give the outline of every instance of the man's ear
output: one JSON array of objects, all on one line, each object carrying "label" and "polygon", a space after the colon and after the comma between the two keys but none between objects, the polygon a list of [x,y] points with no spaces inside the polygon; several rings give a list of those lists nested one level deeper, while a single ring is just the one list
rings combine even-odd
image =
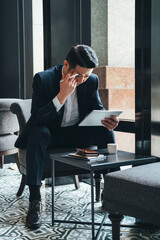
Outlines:
[{"label": "man's ear", "polygon": [[67,60],[64,60],[64,72],[68,72],[69,68],[69,64]]}]

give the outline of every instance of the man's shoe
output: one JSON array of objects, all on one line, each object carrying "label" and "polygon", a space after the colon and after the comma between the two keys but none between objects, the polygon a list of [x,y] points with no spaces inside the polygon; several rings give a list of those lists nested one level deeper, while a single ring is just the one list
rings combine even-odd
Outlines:
[{"label": "man's shoe", "polygon": [[41,201],[35,200],[34,200],[30,202],[28,211],[26,219],[26,227],[33,229],[36,229],[40,227],[41,225]]}]

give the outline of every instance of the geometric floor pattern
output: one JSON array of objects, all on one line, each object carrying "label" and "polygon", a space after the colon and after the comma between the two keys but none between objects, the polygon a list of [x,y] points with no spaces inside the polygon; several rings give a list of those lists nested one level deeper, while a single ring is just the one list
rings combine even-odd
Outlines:
[{"label": "geometric floor pattern", "polygon": [[[53,228],[51,225],[51,187],[45,186],[43,185],[41,189],[43,209],[42,214],[42,225],[38,230],[31,231],[25,227],[25,219],[28,206],[28,189],[26,185],[23,195],[19,198],[16,197],[16,193],[20,182],[21,176],[17,169],[14,170],[10,169],[11,164],[5,164],[2,170],[0,168],[0,240],[76,240],[91,240],[91,226],[87,225],[75,224],[57,223]],[[74,184],[71,184],[55,187],[55,217],[56,219],[84,221],[91,221],[90,191],[90,187],[88,184],[81,182],[78,190],[75,189]],[[160,229],[139,229],[121,228],[121,240],[155,240],[160,239]],[[103,227],[97,240],[111,240],[111,227]],[[101,203],[95,203],[95,222],[101,222],[104,214],[103,210],[101,208]],[[125,217],[122,222],[124,224],[134,224],[135,219],[130,217]],[[105,223],[109,223],[108,217]]]}]

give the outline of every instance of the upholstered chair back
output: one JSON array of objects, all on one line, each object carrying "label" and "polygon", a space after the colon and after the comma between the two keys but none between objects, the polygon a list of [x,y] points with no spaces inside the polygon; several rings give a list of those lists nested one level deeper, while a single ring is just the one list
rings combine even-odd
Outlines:
[{"label": "upholstered chair back", "polygon": [[17,134],[16,134],[19,130],[19,125],[16,116],[10,111],[10,107],[13,102],[18,101],[19,101],[19,99],[5,98],[1,98],[0,101],[0,166],[2,169],[4,162],[4,158],[6,155],[17,154],[18,151],[17,150],[14,146],[14,144],[17,138]]},{"label": "upholstered chair back", "polygon": [[[15,117],[17,116],[17,118],[19,123],[20,131],[19,130],[20,134],[23,129],[24,129],[25,125],[29,118],[31,114],[31,99],[25,99],[27,100],[23,100],[16,102],[13,103],[10,108],[12,112],[12,113],[16,114]],[[20,172],[25,175],[26,175],[26,150],[20,149],[19,150],[19,162]]]},{"label": "upholstered chair back", "polygon": [[10,110],[10,105],[18,99],[9,99],[3,98],[5,99],[0,99],[0,135],[8,134],[9,133],[13,133],[19,131],[19,125],[16,117]]}]

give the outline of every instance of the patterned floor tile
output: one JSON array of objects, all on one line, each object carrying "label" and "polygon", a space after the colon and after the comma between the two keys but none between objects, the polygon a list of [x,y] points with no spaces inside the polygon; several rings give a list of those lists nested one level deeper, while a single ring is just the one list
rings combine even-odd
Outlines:
[{"label": "patterned floor tile", "polygon": [[[42,214],[42,226],[37,230],[31,231],[25,228],[25,219],[28,206],[28,187],[26,186],[22,197],[18,198],[15,196],[20,182],[21,176],[17,170],[12,170],[9,168],[9,164],[5,164],[3,169],[0,169],[0,240],[45,240],[43,239],[52,240],[91,240],[91,226],[89,225],[76,224],[56,223],[54,227],[51,226],[51,187],[42,187],[41,189],[43,209]],[[89,185],[85,183],[80,183],[80,187],[77,191],[72,183],[64,186],[55,186],[55,217],[56,219],[76,221],[91,221],[90,189]],[[121,240],[153,240],[160,239],[160,230],[137,229],[121,228]],[[97,240],[111,240],[111,227],[103,227]],[[101,208],[101,203],[95,203],[95,222],[101,222],[104,214],[103,210]],[[123,224],[133,224],[135,220],[130,217],[125,217],[123,220]],[[106,223],[110,223],[109,219],[106,217]]]}]

